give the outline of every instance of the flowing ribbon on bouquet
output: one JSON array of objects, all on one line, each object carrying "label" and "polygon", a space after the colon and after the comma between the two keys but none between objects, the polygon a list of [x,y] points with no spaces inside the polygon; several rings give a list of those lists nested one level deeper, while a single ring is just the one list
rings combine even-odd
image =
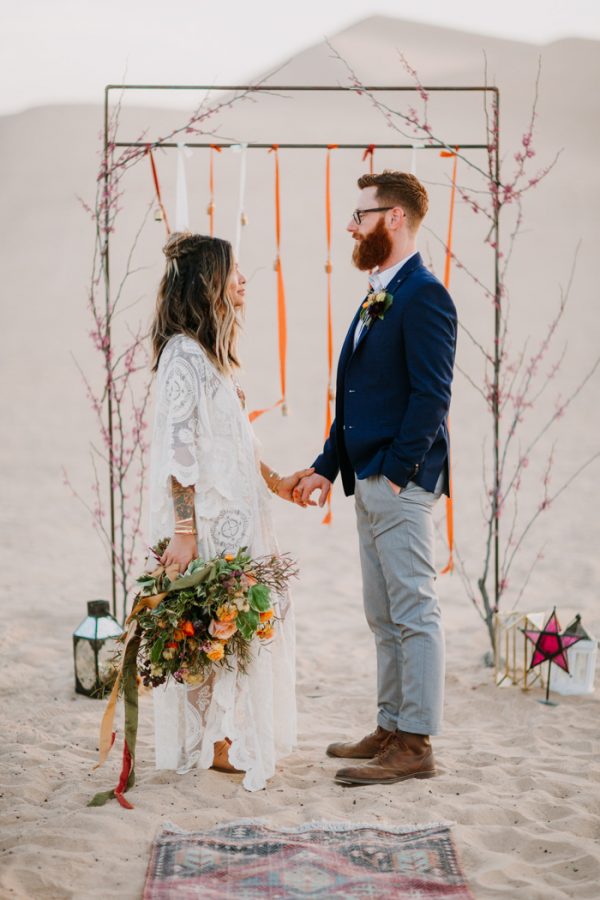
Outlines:
[{"label": "flowing ribbon on bouquet", "polygon": [[[338,145],[332,144],[327,146],[326,157],[325,200],[325,210],[327,257],[325,268],[327,280],[327,355],[328,373],[326,403],[325,439],[329,437],[332,421],[332,410],[334,395],[332,383],[333,363],[333,330],[332,307],[332,272],[331,249],[331,151],[337,149]],[[332,520],[331,499],[331,489],[327,501],[327,512],[321,523],[328,526]]]},{"label": "flowing ribbon on bouquet", "polygon": [[281,406],[283,415],[288,415],[286,392],[287,346],[287,321],[285,288],[281,260],[281,214],[280,191],[279,145],[275,144],[267,151],[274,154],[275,170],[275,230],[277,255],[275,260],[274,267],[277,277],[278,342],[281,398],[273,405],[263,409],[255,410],[249,413],[249,418],[252,422],[263,414]]},{"label": "flowing ribbon on bouquet", "polygon": [[371,176],[374,171],[374,153],[377,146],[373,144],[369,144],[366,148],[363,154],[362,159],[363,162],[369,158],[369,169]]},{"label": "flowing ribbon on bouquet", "polygon": [[[444,158],[453,158],[449,217],[443,282],[446,289],[449,291],[451,270],[454,215],[456,187],[458,151],[460,147],[455,147],[455,152],[441,151],[440,156]],[[446,566],[442,569],[440,574],[445,574],[453,571],[454,567],[453,553],[454,541],[453,496],[453,483],[451,457],[451,452],[449,448],[448,470],[449,476],[449,495],[446,499],[446,515],[447,537],[449,556]],[[448,430],[450,434],[450,420],[448,416]]]},{"label": "flowing ribbon on bouquet", "polygon": [[[141,636],[135,616],[143,608],[155,609],[167,595],[167,591],[156,595],[141,598],[136,604],[126,621],[127,629],[123,635],[124,643],[120,667],[101,722],[99,745],[99,759],[94,770],[104,764],[115,742],[116,734],[113,729],[117,700],[122,689],[125,704],[124,727],[124,738],[122,766],[117,786],[110,790],[97,793],[87,806],[101,806],[111,799],[116,799],[123,808],[132,809],[132,804],[124,797],[124,793],[135,785],[135,758],[138,724],[138,699],[137,658],[141,640]],[[179,575],[179,568],[176,563],[165,570],[161,566],[150,574],[155,577],[164,572],[172,583]]]},{"label": "flowing ribbon on bouquet", "polygon": [[222,148],[216,145],[210,145],[209,179],[209,192],[210,198],[206,213],[209,215],[209,233],[211,237],[214,237],[214,224],[215,202],[214,198],[215,194],[214,187],[214,151],[221,153]]},{"label": "flowing ribbon on bouquet", "polygon": [[163,203],[161,193],[156,166],[152,149],[150,145],[147,144],[146,153],[149,157],[151,168],[157,202],[166,228],[167,237],[169,237],[171,233],[166,209]]}]

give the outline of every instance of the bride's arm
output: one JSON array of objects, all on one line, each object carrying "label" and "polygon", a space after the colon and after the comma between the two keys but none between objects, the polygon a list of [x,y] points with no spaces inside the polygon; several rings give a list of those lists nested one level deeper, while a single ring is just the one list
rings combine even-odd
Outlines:
[{"label": "bride's arm", "polygon": [[193,485],[185,487],[180,484],[175,477],[171,475],[171,484],[175,521],[174,533],[160,561],[165,567],[176,562],[179,566],[181,572],[185,571],[190,562],[198,556],[196,535],[197,535],[195,519],[195,489]]},{"label": "bride's arm", "polygon": [[293,502],[293,491],[301,479],[314,473],[314,468],[298,471],[289,476],[282,476],[261,461],[260,465],[262,476],[270,490],[281,498]]}]

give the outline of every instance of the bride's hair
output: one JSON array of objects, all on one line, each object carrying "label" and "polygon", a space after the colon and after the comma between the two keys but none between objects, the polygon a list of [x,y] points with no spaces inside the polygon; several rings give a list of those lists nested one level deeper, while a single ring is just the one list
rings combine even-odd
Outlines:
[{"label": "bride's hair", "polygon": [[156,371],[162,351],[169,338],[176,334],[185,334],[198,341],[218,368],[227,374],[239,365],[236,346],[237,342],[238,322],[234,305],[228,293],[228,284],[233,271],[234,259],[231,244],[225,240],[187,232],[178,232],[171,235],[163,249],[167,260],[166,269],[159,286],[155,314],[151,329],[153,356],[152,371]]}]

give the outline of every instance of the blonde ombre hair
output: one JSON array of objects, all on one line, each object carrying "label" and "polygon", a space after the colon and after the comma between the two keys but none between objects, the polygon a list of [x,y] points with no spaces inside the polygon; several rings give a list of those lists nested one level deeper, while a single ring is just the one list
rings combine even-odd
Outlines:
[{"label": "blonde ombre hair", "polygon": [[238,321],[234,305],[228,294],[228,285],[233,272],[234,260],[231,244],[225,240],[187,232],[178,232],[171,235],[163,250],[167,260],[166,269],[159,286],[155,314],[151,329],[151,339],[153,351],[152,371],[156,371],[162,351],[170,337],[176,334],[186,334],[200,343],[219,370],[227,374],[239,366],[237,351]]}]

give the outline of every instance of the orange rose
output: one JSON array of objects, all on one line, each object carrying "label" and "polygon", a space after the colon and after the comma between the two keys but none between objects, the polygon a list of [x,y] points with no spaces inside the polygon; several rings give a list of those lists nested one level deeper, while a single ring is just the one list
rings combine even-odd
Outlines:
[{"label": "orange rose", "polygon": [[232,622],[236,618],[238,614],[238,610],[234,605],[230,604],[224,604],[217,609],[216,614],[219,621],[224,622]]},{"label": "orange rose", "polygon": [[260,622],[262,623],[270,621],[273,617],[274,613],[272,609],[260,613]]},{"label": "orange rose", "polygon": [[225,622],[212,620],[208,630],[212,637],[225,641],[229,639],[237,630],[237,625],[233,622]]},{"label": "orange rose", "polygon": [[263,627],[263,629],[258,632],[258,637],[263,640],[267,640],[272,638],[274,634],[274,628],[268,624]]},{"label": "orange rose", "polygon": [[232,554],[225,554],[224,557],[225,560],[229,562],[233,561],[235,558],[236,557]]},{"label": "orange rose", "polygon": [[209,649],[206,654],[210,660],[215,661],[219,661],[223,658],[224,654],[224,645],[219,641],[212,641]]},{"label": "orange rose", "polygon": [[179,629],[181,629],[186,636],[193,636],[195,632],[194,627],[191,621],[187,620],[183,620],[178,623]]}]

